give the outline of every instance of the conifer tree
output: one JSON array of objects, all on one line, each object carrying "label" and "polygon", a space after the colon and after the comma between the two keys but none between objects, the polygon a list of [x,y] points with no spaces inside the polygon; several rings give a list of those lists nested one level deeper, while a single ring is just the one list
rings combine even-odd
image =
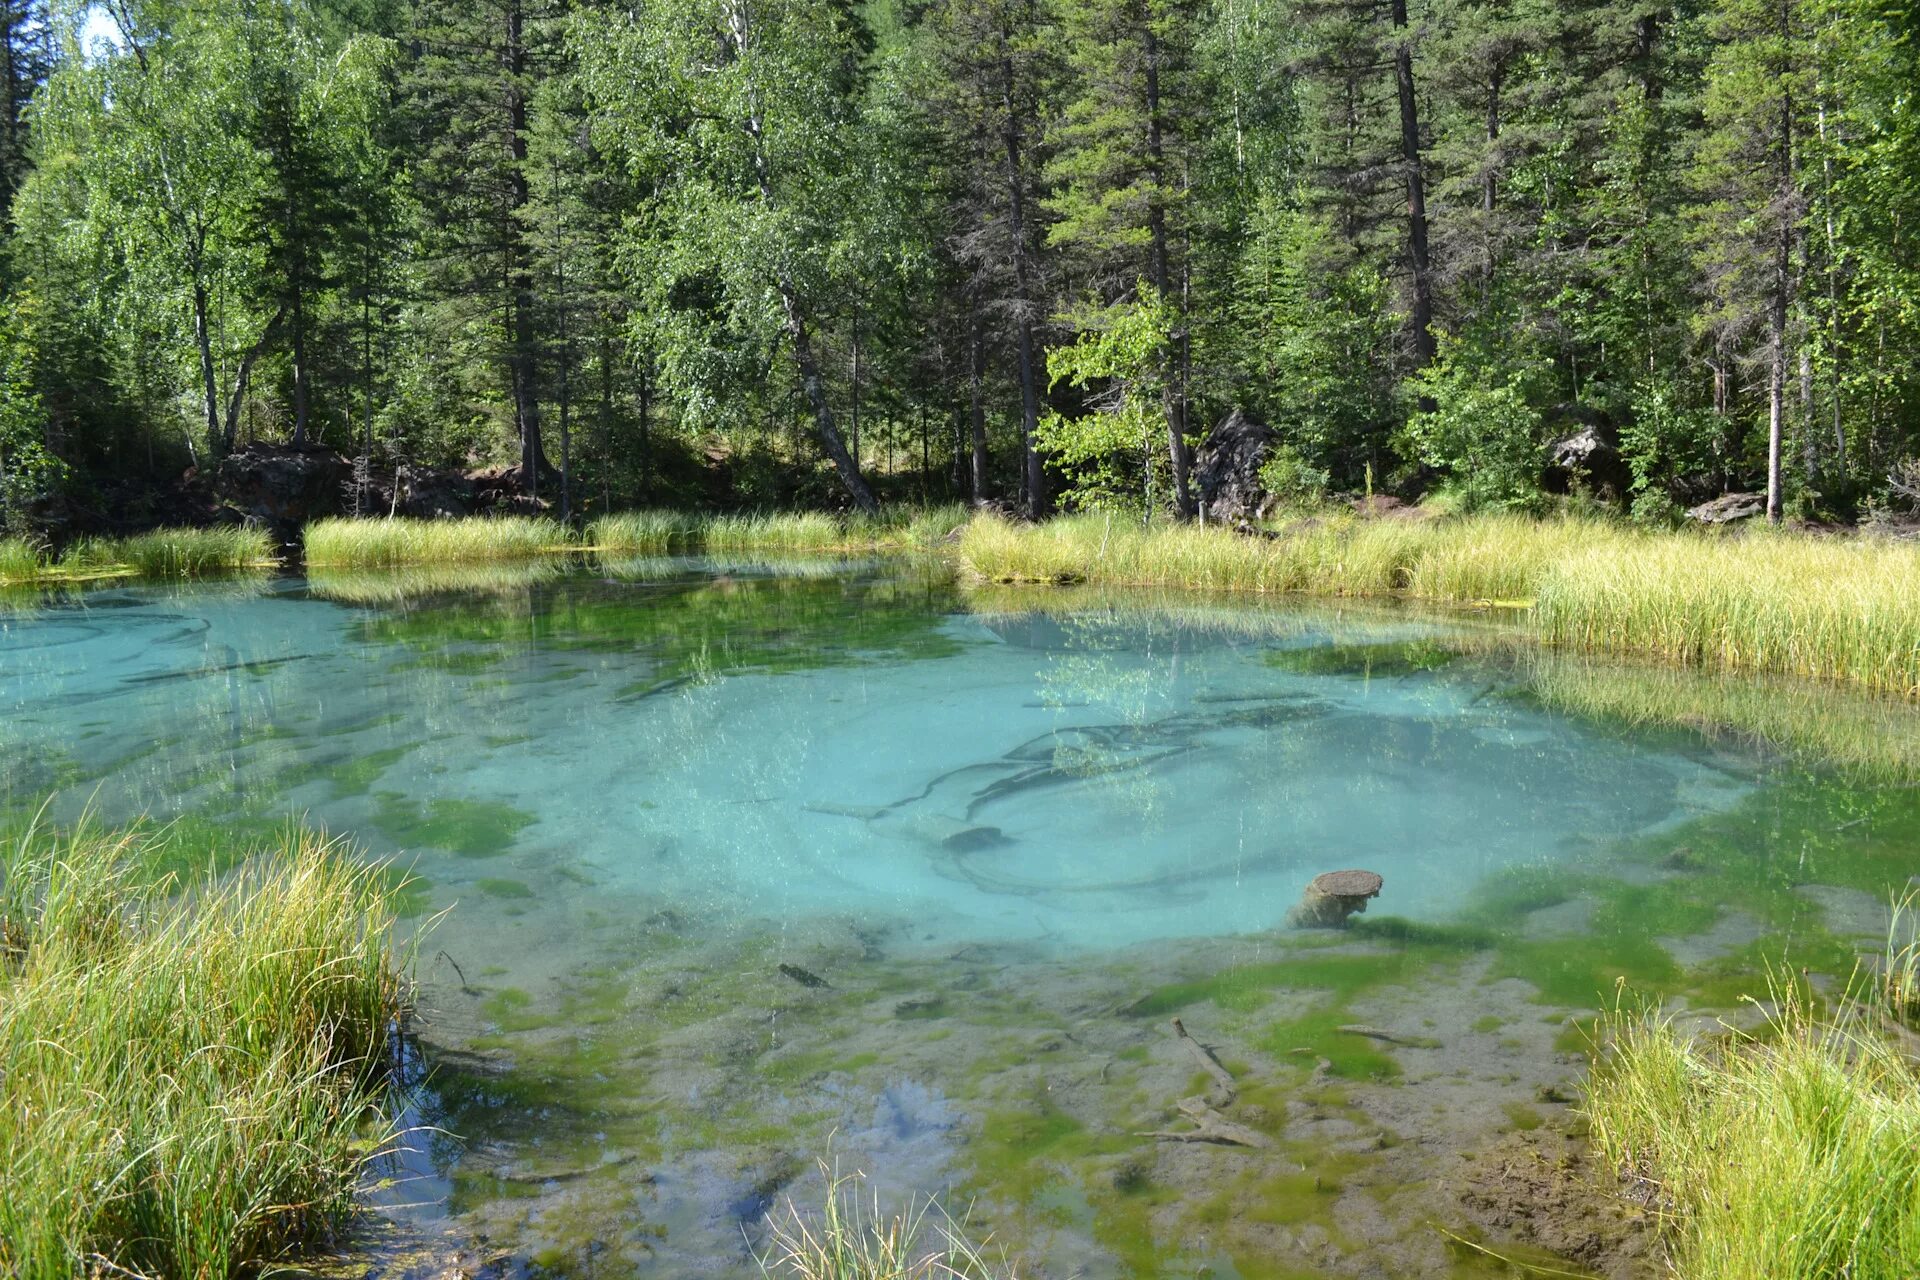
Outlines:
[{"label": "conifer tree", "polygon": [[1764,374],[1766,417],[1766,512],[1770,522],[1782,519],[1784,499],[1783,462],[1788,371],[1791,361],[1789,322],[1797,307],[1799,283],[1796,263],[1805,205],[1798,168],[1808,131],[1812,72],[1802,0],[1726,0],[1716,22],[1717,49],[1707,71],[1705,126],[1696,163],[1696,179],[1703,199],[1697,210],[1700,261],[1711,304],[1705,321],[1725,344],[1744,350]]},{"label": "conifer tree", "polygon": [[1064,105],[1047,174],[1054,188],[1045,203],[1054,220],[1046,241],[1065,257],[1068,289],[1109,305],[1133,296],[1148,306],[1141,283],[1152,289],[1152,308],[1168,314],[1158,376],[1167,436],[1171,502],[1176,515],[1189,518],[1195,510],[1189,479],[1192,457],[1189,422],[1190,338],[1186,305],[1192,291],[1188,208],[1196,96],[1191,61],[1198,17],[1193,0],[1062,0],[1060,8],[1068,80],[1074,89]]}]

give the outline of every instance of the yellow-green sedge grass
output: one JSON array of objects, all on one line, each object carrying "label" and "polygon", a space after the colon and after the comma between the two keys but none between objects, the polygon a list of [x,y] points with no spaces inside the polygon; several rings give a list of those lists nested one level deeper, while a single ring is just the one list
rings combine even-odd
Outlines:
[{"label": "yellow-green sedge grass", "polygon": [[769,1215],[767,1244],[755,1254],[762,1276],[803,1280],[1015,1280],[1017,1270],[1003,1255],[989,1259],[985,1243],[972,1242],[963,1221],[957,1221],[932,1201],[917,1201],[899,1212],[884,1212],[877,1191],[866,1187],[864,1174],[843,1175],[822,1161],[820,1168],[827,1187],[824,1202],[818,1213],[803,1212],[789,1197],[781,1211]]},{"label": "yellow-green sedge grass", "polygon": [[365,1163],[396,1138],[381,1091],[406,999],[402,959],[395,959],[392,879],[319,836],[296,828],[231,871],[182,883],[155,872],[169,860],[168,828],[111,832],[85,821],[65,834],[33,823],[0,846],[0,1202],[0,1274],[52,1278],[103,1274],[224,1278],[318,1241],[342,1225]]},{"label": "yellow-green sedge grass", "polygon": [[1920,1085],[1903,1042],[1911,1039],[1913,945],[1903,938],[1905,911],[1898,911],[1882,971],[1859,975],[1825,1015],[1799,975],[1776,970],[1769,985],[1765,1019],[1756,1034],[1690,1035],[1658,1007],[1640,1008],[1623,996],[1600,1024],[1601,1044],[1583,1108],[1596,1144],[1620,1169],[1650,1184],[1662,1206],[1672,1274],[1691,1280],[1826,1280],[1907,1280],[1920,1258]]},{"label": "yellow-green sedge grass", "polygon": [[623,512],[599,518],[587,527],[585,542],[590,549],[605,552],[716,552],[769,551],[793,553],[859,551],[883,549],[932,549],[967,523],[967,509],[957,504],[934,506],[900,504],[887,507],[878,515],[838,517],[818,512],[764,512],[706,515],[650,510]]},{"label": "yellow-green sedge grass", "polygon": [[509,516],[437,520],[402,518],[327,518],[308,525],[305,531],[305,557],[308,565],[331,568],[365,568],[529,557],[578,549],[569,529],[557,521],[543,517]]},{"label": "yellow-green sedge grass", "polygon": [[275,562],[273,541],[263,530],[248,526],[225,526],[208,528],[168,528],[122,538],[86,538],[74,543],[55,561],[35,544],[19,539],[0,541],[0,584],[61,583],[109,577],[136,576],[177,579],[268,568]]},{"label": "yellow-green sedge grass", "polygon": [[658,553],[688,547],[697,537],[701,522],[699,516],[653,508],[616,513],[597,518],[587,525],[584,542],[595,551],[618,553]]},{"label": "yellow-green sedge grass", "polygon": [[1562,649],[1644,655],[1675,664],[1815,677],[1908,696],[1920,695],[1920,547],[1886,540],[1753,531],[1736,537],[1689,531],[1654,533],[1592,518],[1488,515],[1419,520],[1358,519],[1342,514],[1293,522],[1270,537],[1247,537],[1218,527],[1154,525],[1097,516],[1074,516],[1031,527],[980,517],[968,526],[958,548],[962,565],[978,578],[1000,582],[1084,583],[1346,596],[1395,595],[1450,604],[1531,606],[1527,622],[1536,641]]},{"label": "yellow-green sedge grass", "polygon": [[1668,662],[1841,680],[1912,696],[1920,693],[1920,546],[1870,538],[1836,539],[1786,533],[1756,533],[1734,539],[1674,535],[1640,540],[1629,549],[1607,547],[1579,550],[1558,558],[1540,586],[1532,616],[1539,639],[1556,646],[1645,654]]}]

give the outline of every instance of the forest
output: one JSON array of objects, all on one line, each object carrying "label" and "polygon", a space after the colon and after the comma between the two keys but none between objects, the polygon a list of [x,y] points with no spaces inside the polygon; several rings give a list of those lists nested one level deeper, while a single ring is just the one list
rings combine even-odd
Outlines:
[{"label": "forest", "polygon": [[[519,502],[573,520],[631,505],[875,509],[883,498],[991,500],[1033,515],[1060,508],[1193,514],[1193,451],[1237,407],[1277,432],[1261,478],[1282,499],[1379,492],[1479,508],[1537,509],[1567,487],[1654,523],[1725,491],[1765,491],[1768,515],[1846,522],[1898,514],[1920,498],[1920,12],[1898,0],[641,0],[122,0],[87,5],[5,0],[0,133],[0,508],[10,532],[53,535],[178,521],[179,480],[254,444],[333,449],[352,466],[351,511],[400,474],[492,468]],[[1611,467],[1555,478],[1555,445],[1583,436]]]}]

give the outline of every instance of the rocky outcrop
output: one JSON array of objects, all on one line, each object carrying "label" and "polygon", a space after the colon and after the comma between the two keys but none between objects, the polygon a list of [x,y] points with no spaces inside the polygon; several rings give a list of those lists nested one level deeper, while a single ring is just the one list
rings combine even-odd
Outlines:
[{"label": "rocky outcrop", "polygon": [[543,496],[536,498],[528,495],[521,470],[515,466],[500,466],[468,472],[466,478],[472,489],[474,511],[481,513],[535,515],[543,514],[558,496],[558,476],[543,470],[539,488]]},{"label": "rocky outcrop", "polygon": [[1765,515],[1766,499],[1764,494],[1746,493],[1729,493],[1689,509],[1687,515],[1693,520],[1707,524],[1723,524],[1732,523]]},{"label": "rocky outcrop", "polygon": [[1549,488],[1563,493],[1582,487],[1603,499],[1620,500],[1629,492],[1632,479],[1631,471],[1620,451],[1616,433],[1606,423],[1592,423],[1554,442],[1549,449],[1550,469],[1547,479]]},{"label": "rocky outcrop", "polygon": [[334,449],[321,446],[296,447],[288,445],[255,443],[231,453],[219,461],[212,478],[213,495],[220,506],[247,519],[265,524],[285,538],[310,520],[341,513],[352,474],[351,464]]},{"label": "rocky outcrop", "polygon": [[1258,517],[1265,494],[1259,473],[1278,437],[1274,430],[1237,407],[1210,434],[1196,455],[1193,474],[1199,490],[1200,504],[1206,521],[1228,524]]},{"label": "rocky outcrop", "polygon": [[445,518],[466,516],[473,513],[475,502],[475,486],[464,473],[445,468],[401,466],[396,473],[395,482],[398,487],[398,504],[401,514],[418,518]]}]

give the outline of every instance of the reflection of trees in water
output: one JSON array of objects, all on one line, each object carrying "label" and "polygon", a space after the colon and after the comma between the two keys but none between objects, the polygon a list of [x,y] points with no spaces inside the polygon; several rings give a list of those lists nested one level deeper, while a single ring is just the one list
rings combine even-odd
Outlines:
[{"label": "reflection of trees in water", "polygon": [[[1130,726],[1141,726],[1173,707],[1177,649],[1163,659],[1155,656],[1155,632],[1172,630],[1149,619],[1090,614],[1057,619],[1063,645],[1045,653],[1035,681],[1040,702],[1063,713],[1085,708],[1104,711]],[[1167,780],[1152,767],[1159,759],[1138,760],[1110,737],[1089,732],[1057,736],[1050,764],[1063,775],[1079,778],[1096,798],[1113,812],[1131,815],[1151,831],[1162,822],[1172,799]]]}]

